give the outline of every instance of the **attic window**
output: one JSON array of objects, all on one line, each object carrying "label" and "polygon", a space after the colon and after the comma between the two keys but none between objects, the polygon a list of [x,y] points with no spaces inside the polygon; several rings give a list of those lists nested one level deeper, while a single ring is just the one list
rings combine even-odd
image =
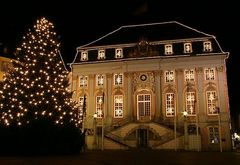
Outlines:
[{"label": "attic window", "polygon": [[88,52],[86,51],[82,51],[81,54],[81,61],[87,61],[88,59]]},{"label": "attic window", "polygon": [[191,53],[192,51],[192,44],[190,43],[184,43],[184,53]]},{"label": "attic window", "polygon": [[173,49],[172,44],[168,44],[166,45],[165,46],[165,55],[169,55],[173,54]]},{"label": "attic window", "polygon": [[207,42],[203,42],[203,51],[206,52],[211,52],[212,50],[212,48],[211,41],[205,41]]},{"label": "attic window", "polygon": [[123,52],[122,48],[117,48],[115,51],[115,58],[123,58]]},{"label": "attic window", "polygon": [[98,51],[98,60],[102,60],[105,59],[105,50],[102,49]]}]

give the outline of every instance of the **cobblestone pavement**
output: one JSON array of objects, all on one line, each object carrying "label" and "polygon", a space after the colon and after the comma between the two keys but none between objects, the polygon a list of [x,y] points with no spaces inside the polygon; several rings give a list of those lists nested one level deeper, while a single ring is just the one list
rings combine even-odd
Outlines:
[{"label": "cobblestone pavement", "polygon": [[240,152],[189,152],[173,151],[139,150],[106,150],[104,151],[88,151],[81,153],[77,155],[57,156],[45,156],[23,157],[0,156],[0,165],[82,165],[80,164],[89,165],[150,165],[154,164],[159,165],[217,165],[240,165]]}]

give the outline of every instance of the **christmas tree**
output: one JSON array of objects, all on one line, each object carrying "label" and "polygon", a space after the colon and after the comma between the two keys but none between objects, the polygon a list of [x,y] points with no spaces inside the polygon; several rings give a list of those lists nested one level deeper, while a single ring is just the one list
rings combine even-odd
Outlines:
[{"label": "christmas tree", "polygon": [[65,67],[60,54],[60,43],[56,34],[52,23],[44,18],[40,18],[36,23],[27,33],[23,38],[21,46],[16,51],[16,60],[12,60],[13,66],[6,75],[2,85],[2,89],[0,91],[0,113],[1,117],[0,120],[2,124],[9,125],[16,125],[20,126],[29,124],[37,120],[48,120],[55,124],[63,125],[72,124],[79,126],[79,123],[76,105],[71,99],[72,94],[69,89],[68,72]]}]

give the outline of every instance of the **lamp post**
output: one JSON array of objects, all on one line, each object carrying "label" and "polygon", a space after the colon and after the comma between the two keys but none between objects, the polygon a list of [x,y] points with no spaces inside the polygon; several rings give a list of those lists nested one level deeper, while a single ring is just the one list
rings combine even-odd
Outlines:
[{"label": "lamp post", "polygon": [[187,122],[187,117],[188,113],[186,110],[183,112],[184,120],[184,147],[186,151],[188,148],[188,137]]},{"label": "lamp post", "polygon": [[97,146],[96,141],[96,123],[97,113],[95,113],[93,114],[94,124],[94,135],[93,148],[96,149],[96,144]]},{"label": "lamp post", "polygon": [[219,135],[219,142],[220,152],[222,152],[222,141],[221,128],[221,122],[220,109],[219,107],[216,107],[216,110],[218,114],[218,121]]}]

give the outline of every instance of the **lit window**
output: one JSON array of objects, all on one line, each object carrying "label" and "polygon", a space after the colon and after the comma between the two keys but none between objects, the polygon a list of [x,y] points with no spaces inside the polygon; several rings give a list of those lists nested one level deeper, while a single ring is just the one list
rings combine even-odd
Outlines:
[{"label": "lit window", "polygon": [[175,98],[174,93],[166,93],[166,116],[169,117],[174,116],[175,112]]},{"label": "lit window", "polygon": [[217,104],[215,103],[217,103],[216,96],[216,91],[206,91],[207,102],[207,106],[208,114],[212,115],[213,114],[218,114]]},{"label": "lit window", "polygon": [[208,68],[206,69],[205,70],[205,80],[214,80],[215,79],[215,75],[214,70],[215,72],[214,68]]},{"label": "lit window", "polygon": [[82,51],[81,54],[81,61],[87,61],[88,59],[88,52],[86,51]]},{"label": "lit window", "polygon": [[208,52],[212,51],[212,45],[210,41],[205,41],[207,42],[203,42],[203,50],[204,52]]},{"label": "lit window", "polygon": [[114,85],[123,85],[123,74],[114,74]]},{"label": "lit window", "polygon": [[188,69],[190,70],[185,70],[184,74],[185,72],[185,81],[188,82],[190,81],[194,81],[194,70],[192,69]]},{"label": "lit window", "polygon": [[138,109],[138,113],[140,117],[145,116],[150,116],[151,108],[151,95],[149,94],[141,94],[137,96]]},{"label": "lit window", "polygon": [[184,53],[191,53],[192,51],[192,44],[190,43],[184,43]]},{"label": "lit window", "polygon": [[87,86],[88,82],[87,84],[88,80],[88,77],[83,75],[80,75],[79,80],[79,86],[82,87],[87,87]]},{"label": "lit window", "polygon": [[87,110],[86,103],[87,99],[85,96],[85,104],[84,101],[84,96],[80,96],[82,97],[79,97],[79,114],[80,116],[84,115],[85,118],[86,116],[86,108]]},{"label": "lit window", "polygon": [[102,50],[102,49],[98,51],[98,59],[100,60],[105,59],[105,50]]},{"label": "lit window", "polygon": [[102,75],[96,75],[96,86],[102,86],[104,82],[104,76]]},{"label": "lit window", "polygon": [[123,50],[121,48],[117,48],[115,51],[115,58],[123,58]]},{"label": "lit window", "polygon": [[169,55],[173,54],[173,48],[171,44],[167,44],[166,46],[165,44],[165,55]]},{"label": "lit window", "polygon": [[195,107],[195,92],[186,92],[186,110],[188,115],[195,115],[196,114]]},{"label": "lit window", "polygon": [[208,141],[212,144],[219,144],[219,131],[218,127],[209,127],[209,140],[211,141]]},{"label": "lit window", "polygon": [[123,116],[123,95],[115,95],[114,98],[114,117],[117,118],[122,118]]},{"label": "lit window", "polygon": [[174,82],[174,71],[166,71],[165,74],[165,81],[166,83],[173,82]]},{"label": "lit window", "polygon": [[103,96],[96,96],[96,108],[97,118],[102,118],[104,116],[103,111],[103,105],[104,107],[103,102],[103,98],[104,100]]}]

